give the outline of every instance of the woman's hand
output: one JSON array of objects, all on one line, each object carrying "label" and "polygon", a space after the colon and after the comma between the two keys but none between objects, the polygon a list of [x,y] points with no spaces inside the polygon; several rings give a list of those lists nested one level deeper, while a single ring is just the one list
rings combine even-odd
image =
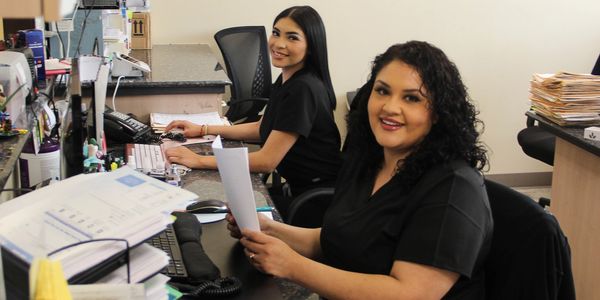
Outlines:
[{"label": "woman's hand", "polygon": [[179,128],[184,130],[183,131],[184,136],[189,138],[201,136],[202,132],[202,126],[200,125],[195,124],[189,121],[183,120],[177,120],[170,122],[165,129],[165,133],[175,128]]},{"label": "woman's hand", "polygon": [[202,168],[202,156],[195,153],[189,149],[183,146],[171,148],[165,150],[165,155],[169,162],[178,164],[186,166],[190,168],[197,169]]},{"label": "woman's hand", "polygon": [[241,232],[243,236],[240,240],[241,244],[245,247],[244,251],[252,264],[259,270],[267,274],[282,278],[291,279],[292,273],[303,257],[292,249],[284,242],[281,240],[261,232],[244,229]]},{"label": "woman's hand", "polygon": [[[237,224],[235,219],[231,213],[227,213],[226,218],[225,218],[228,223],[227,228],[230,232],[230,236],[231,236],[238,239],[242,238],[241,230],[240,229]],[[271,222],[276,222],[261,214],[263,213],[257,213],[259,222],[260,229],[264,232],[268,231],[271,224]]]}]

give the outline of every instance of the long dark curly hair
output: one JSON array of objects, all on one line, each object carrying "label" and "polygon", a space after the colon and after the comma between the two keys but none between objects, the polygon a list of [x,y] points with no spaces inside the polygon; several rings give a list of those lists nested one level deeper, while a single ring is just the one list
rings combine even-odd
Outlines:
[{"label": "long dark curly hair", "polygon": [[483,130],[483,124],[477,117],[478,112],[470,100],[457,68],[440,49],[426,42],[418,41],[412,41],[401,44],[393,45],[382,54],[377,56],[373,62],[369,80],[357,93],[350,112],[347,117],[348,131],[344,153],[366,176],[374,176],[383,164],[383,149],[377,142],[369,124],[367,107],[376,77],[381,70],[392,61],[399,60],[413,67],[419,74],[431,101],[430,109],[436,120],[427,136],[423,140],[403,161],[399,161],[396,177],[400,176],[399,182],[406,187],[412,187],[425,172],[433,166],[458,159],[465,160],[470,166],[482,171],[488,163],[486,150],[479,140],[478,125]]}]

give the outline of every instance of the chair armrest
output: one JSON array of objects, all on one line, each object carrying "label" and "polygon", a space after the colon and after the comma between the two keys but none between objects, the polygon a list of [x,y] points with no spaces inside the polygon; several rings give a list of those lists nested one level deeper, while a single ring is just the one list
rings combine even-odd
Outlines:
[{"label": "chair armrest", "polygon": [[528,127],[533,127],[535,124],[535,120],[529,116],[527,116],[526,125]]},{"label": "chair armrest", "polygon": [[232,99],[229,101],[227,103],[228,106],[233,106],[241,103],[250,102],[264,102],[264,104],[267,104],[269,100],[269,98],[246,98],[244,99]]},{"label": "chair armrest", "polygon": [[[321,187],[309,190],[294,198],[290,205],[288,209],[287,223],[292,225],[296,224],[296,219],[303,207],[314,207],[309,205],[311,203],[317,201],[324,202],[323,197],[326,197],[327,201],[326,206],[328,207],[331,200],[334,194],[334,187]],[[325,209],[320,213],[324,213]],[[316,206],[323,206],[317,204]],[[319,217],[322,218],[322,216]]]}]

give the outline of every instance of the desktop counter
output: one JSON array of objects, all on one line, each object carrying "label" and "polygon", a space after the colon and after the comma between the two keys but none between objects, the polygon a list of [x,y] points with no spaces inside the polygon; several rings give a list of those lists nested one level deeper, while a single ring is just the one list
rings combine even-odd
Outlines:
[{"label": "desktop counter", "polygon": [[551,211],[557,218],[571,245],[573,274],[577,296],[581,299],[600,299],[600,285],[597,284],[597,280],[600,276],[600,262],[597,258],[597,254],[600,249],[600,217],[600,189],[598,185],[600,181],[600,142],[589,140],[583,138],[583,128],[561,127],[546,119],[528,111],[527,116],[531,117],[539,122],[539,126],[557,136],[556,142],[552,180],[551,203]]},{"label": "desktop counter", "polygon": [[[221,102],[226,86],[232,83],[218,64],[217,58],[207,44],[194,44],[192,45],[154,45],[152,49],[144,50],[132,50],[130,56],[147,63],[151,69],[151,73],[144,73],[143,77],[125,77],[120,80],[116,95],[115,104],[118,111],[132,113],[139,117],[141,121],[148,123],[150,112],[175,113],[193,113],[213,111],[221,112]],[[117,77],[110,77],[108,83],[106,104],[112,108],[112,96],[117,83]],[[82,84],[84,96],[91,96],[91,85]]]},{"label": "desktop counter", "polygon": [[[230,297],[222,297],[217,299],[261,300],[282,299],[305,299],[312,293],[300,286],[286,280],[280,279],[261,273],[252,266],[244,253],[241,244],[235,239],[229,236],[229,232],[226,227],[226,220],[202,225],[202,245],[210,259],[221,269],[221,276],[235,276],[244,283],[240,294]],[[183,177],[183,188],[196,193],[202,199],[214,199],[225,200],[224,192],[219,173],[213,170],[194,170]],[[251,173],[251,180],[257,207],[266,205],[274,206],[270,198],[267,190],[258,173]],[[196,144],[187,146],[194,151],[200,153],[211,151],[209,144]],[[274,220],[282,220],[276,209],[273,214]],[[224,147],[236,147],[232,142],[224,142]]]},{"label": "desktop counter", "polygon": [[[10,137],[2,137],[0,140],[0,184],[1,190],[12,188],[18,188],[19,186],[16,172],[14,173],[19,156],[23,148],[31,133]],[[12,181],[12,186],[6,186],[9,181]],[[11,199],[13,196],[7,196],[7,199]],[[9,193],[9,190],[5,192]],[[5,193],[3,190],[2,193]]]}]

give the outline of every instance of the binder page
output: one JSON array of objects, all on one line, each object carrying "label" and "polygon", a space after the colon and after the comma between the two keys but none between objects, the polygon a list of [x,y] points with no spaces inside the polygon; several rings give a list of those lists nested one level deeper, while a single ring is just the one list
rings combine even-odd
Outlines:
[{"label": "binder page", "polygon": [[[197,198],[195,194],[124,167],[112,172],[94,176],[90,176],[88,180],[68,180],[31,192],[26,196],[44,198],[44,201],[27,201],[30,205],[25,209],[18,210],[0,220],[0,241],[3,247],[20,257],[26,262],[31,263],[34,257],[41,256],[67,245],[82,241],[101,238],[123,238],[128,240],[131,246],[135,245],[157,233],[170,221],[169,215],[172,210],[184,208],[189,202]],[[124,249],[124,242],[98,242],[75,247],[59,253],[54,257],[63,261],[65,276],[70,277]],[[11,201],[20,201],[19,197]]]},{"label": "binder page", "polygon": [[250,178],[247,148],[223,148],[219,135],[212,144],[214,154],[216,158],[220,176],[225,190],[229,208],[234,216],[240,228],[246,228],[257,231],[260,231],[256,210],[256,206]]}]

